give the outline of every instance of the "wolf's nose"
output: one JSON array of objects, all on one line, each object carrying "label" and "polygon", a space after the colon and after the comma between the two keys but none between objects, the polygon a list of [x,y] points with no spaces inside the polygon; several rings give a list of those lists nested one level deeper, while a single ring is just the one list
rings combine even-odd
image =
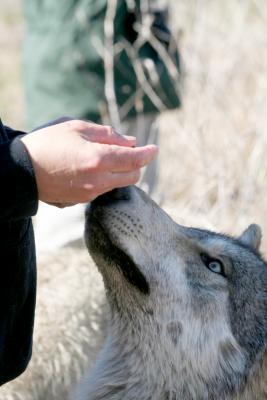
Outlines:
[{"label": "wolf's nose", "polygon": [[128,187],[124,187],[122,188],[117,188],[106,194],[110,196],[110,197],[115,199],[116,200],[126,200],[124,201],[130,200],[130,188]]},{"label": "wolf's nose", "polygon": [[130,187],[125,187],[123,188],[118,188],[104,194],[98,197],[94,202],[100,205],[105,205],[109,204],[113,202],[122,201],[126,201],[130,200]]}]

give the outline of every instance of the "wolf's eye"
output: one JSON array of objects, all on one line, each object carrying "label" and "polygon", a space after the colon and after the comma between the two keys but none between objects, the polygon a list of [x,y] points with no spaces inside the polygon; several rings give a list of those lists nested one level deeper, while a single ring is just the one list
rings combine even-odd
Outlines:
[{"label": "wolf's eye", "polygon": [[201,256],[201,258],[203,262],[208,269],[213,272],[221,275],[225,277],[226,276],[225,274],[224,267],[221,261],[216,259],[212,259],[211,257],[204,253],[202,253]]},{"label": "wolf's eye", "polygon": [[213,272],[220,274],[222,274],[222,264],[220,262],[216,261],[213,261],[208,264],[208,268]]}]

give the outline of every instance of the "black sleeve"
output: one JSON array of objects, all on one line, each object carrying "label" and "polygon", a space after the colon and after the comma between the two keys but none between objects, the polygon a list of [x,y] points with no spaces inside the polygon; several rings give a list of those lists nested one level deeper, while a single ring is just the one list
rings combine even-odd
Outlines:
[{"label": "black sleeve", "polygon": [[0,294],[0,386],[21,374],[26,368],[30,360],[32,351],[32,341],[34,321],[36,290],[36,268],[34,235],[30,216],[36,214],[38,201],[37,188],[33,168],[25,147],[19,137],[23,132],[12,130],[3,126],[0,119],[0,243],[1,265]]},{"label": "black sleeve", "polygon": [[24,133],[19,131],[14,131],[9,128],[5,128],[0,121],[0,183],[1,187],[0,194],[0,219],[18,219],[32,216],[36,214],[38,206],[38,192],[33,168],[25,146],[18,136]]},{"label": "black sleeve", "polygon": [[17,137],[18,136],[25,135],[25,132],[16,130],[14,130],[6,126],[1,125],[3,126],[2,127],[5,131],[6,137],[10,140],[11,140]]}]

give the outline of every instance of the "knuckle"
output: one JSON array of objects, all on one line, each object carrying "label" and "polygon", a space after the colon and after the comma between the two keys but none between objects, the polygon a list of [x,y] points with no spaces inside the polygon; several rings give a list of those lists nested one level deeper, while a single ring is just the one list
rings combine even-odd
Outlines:
[{"label": "knuckle", "polygon": [[105,132],[108,136],[110,136],[114,135],[114,130],[112,126],[106,125],[102,128],[104,128]]},{"label": "knuckle", "polygon": [[66,121],[66,124],[69,129],[74,130],[76,126],[77,120],[69,120],[71,121]]},{"label": "knuckle", "polygon": [[93,145],[93,150],[91,154],[90,161],[90,167],[97,170],[101,168],[104,162],[106,156],[105,153],[103,146],[100,145],[96,143],[96,144]]},{"label": "knuckle", "polygon": [[97,170],[98,169],[100,168],[103,162],[103,158],[100,152],[98,152],[92,157],[91,164],[92,168]]},{"label": "knuckle", "polygon": [[120,150],[117,145],[112,144],[108,145],[107,150],[107,151],[110,156],[113,156],[113,159],[115,159],[119,162],[123,161],[122,160],[122,157],[120,153]]},{"label": "knuckle", "polygon": [[133,170],[137,170],[138,169],[142,166],[141,160],[138,156],[137,158],[137,154],[136,156],[135,154],[131,161],[131,166]]},{"label": "knuckle", "polygon": [[87,123],[85,121],[79,120],[72,120],[67,122],[68,126],[71,130],[78,131],[84,131],[87,127]]}]

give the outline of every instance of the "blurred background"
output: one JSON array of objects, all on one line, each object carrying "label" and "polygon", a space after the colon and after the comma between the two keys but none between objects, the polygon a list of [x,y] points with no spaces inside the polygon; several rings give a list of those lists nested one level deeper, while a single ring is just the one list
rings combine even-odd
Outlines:
[{"label": "blurred background", "polygon": [[[267,123],[267,38],[266,34],[267,6],[263,0],[227,0],[220,2],[205,0],[168,1],[171,10],[170,26],[177,40],[183,63],[184,75],[182,93],[182,109],[165,112],[160,116],[160,151],[159,190],[164,196],[163,205],[181,221],[188,224],[208,226],[235,234],[251,222],[257,222],[263,227],[263,233],[267,232],[267,220],[265,216],[267,209]],[[22,13],[22,4],[20,0],[2,0],[0,19],[0,45],[1,49],[0,66],[0,101],[1,117],[6,124],[19,129],[26,129],[24,92],[22,82],[21,57],[25,26]]]},{"label": "blurred background", "polygon": [[[157,194],[162,206],[179,222],[188,225],[208,228],[237,235],[252,222],[258,223],[264,232],[262,250],[266,255],[267,245],[267,38],[266,32],[267,5],[264,0],[172,0],[164,2],[170,7],[170,20],[169,24],[180,52],[183,74],[179,91],[183,105],[174,109],[160,112],[158,119],[160,151],[159,156]],[[69,382],[69,368],[73,370],[73,364],[70,357],[59,358],[64,352],[60,343],[65,340],[72,353],[76,351],[72,340],[80,323],[79,316],[84,303],[88,304],[88,291],[83,284],[92,285],[92,279],[87,277],[87,257],[81,248],[76,248],[75,254],[68,254],[66,261],[65,251],[40,262],[39,273],[39,294],[37,314],[35,353],[37,357],[32,364],[40,367],[39,381],[43,370],[52,380],[46,379],[47,383],[42,399],[50,398],[51,383],[55,372],[61,369],[60,365],[67,365],[62,382]],[[1,0],[0,27],[0,113],[5,124],[21,130],[28,129],[24,88],[24,73],[22,69],[22,50],[25,34],[25,22],[23,16],[21,0]],[[32,400],[31,395],[19,397],[16,387],[9,398],[7,389],[4,400],[15,399]],[[60,361],[54,366],[50,366],[49,361],[38,357],[39,350]],[[45,337],[55,337],[54,342],[59,344],[52,351],[45,341]],[[22,392],[26,386],[23,379],[17,382]],[[36,372],[36,368],[30,367],[29,377]],[[80,294],[80,303],[71,301]],[[29,387],[35,387],[35,381],[31,378]],[[35,53],[31,53],[31,60],[35,62]],[[49,83],[42,75],[44,86]],[[51,218],[46,221],[48,225],[53,223]],[[52,399],[63,399],[60,394]],[[81,353],[73,358],[81,359]],[[101,2],[92,1],[96,6]],[[62,321],[58,324],[60,314]],[[66,329],[68,323],[72,324]]]},{"label": "blurred background", "polygon": [[22,2],[19,0],[1,0],[0,27],[0,48],[1,52],[0,63],[0,90],[1,94],[0,99],[1,118],[6,124],[19,129],[20,127],[25,128],[25,115],[21,70],[21,61],[22,43],[24,35],[24,26],[22,12]]}]

